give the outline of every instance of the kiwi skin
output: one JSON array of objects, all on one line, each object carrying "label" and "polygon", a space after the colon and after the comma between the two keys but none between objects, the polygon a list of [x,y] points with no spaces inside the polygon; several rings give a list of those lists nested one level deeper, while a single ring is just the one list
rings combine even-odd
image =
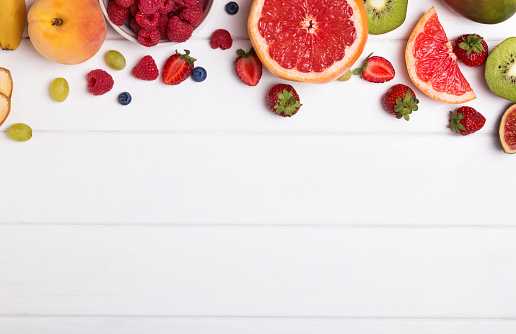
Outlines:
[{"label": "kiwi skin", "polygon": [[[369,30],[369,34],[383,34],[391,31],[399,27],[406,19],[408,0],[363,0],[367,11]],[[382,3],[383,2],[381,9],[377,9],[373,4],[377,6]]]},{"label": "kiwi skin", "polygon": [[[516,102],[516,37],[510,37],[505,40],[496,47],[489,55],[486,61],[485,74],[485,79],[489,87],[494,94],[511,101]],[[513,74],[512,77],[509,73]]]}]

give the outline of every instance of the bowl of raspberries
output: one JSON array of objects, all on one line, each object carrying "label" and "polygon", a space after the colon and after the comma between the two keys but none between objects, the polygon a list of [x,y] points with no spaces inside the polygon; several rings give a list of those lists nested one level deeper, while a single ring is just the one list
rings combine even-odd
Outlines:
[{"label": "bowl of raspberries", "polygon": [[184,42],[191,38],[208,20],[212,9],[215,5],[216,0],[101,0],[100,3],[106,17],[115,30],[127,39],[147,47],[157,46],[155,45],[166,46]]}]

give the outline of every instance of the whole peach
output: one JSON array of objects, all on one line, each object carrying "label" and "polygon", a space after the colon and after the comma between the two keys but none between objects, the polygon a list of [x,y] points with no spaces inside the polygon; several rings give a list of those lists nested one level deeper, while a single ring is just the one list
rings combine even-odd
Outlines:
[{"label": "whole peach", "polygon": [[98,52],[106,37],[107,27],[103,13],[97,0],[37,0],[28,11],[28,30],[31,41],[37,51],[46,58],[54,62],[71,65],[81,63],[91,58]]}]

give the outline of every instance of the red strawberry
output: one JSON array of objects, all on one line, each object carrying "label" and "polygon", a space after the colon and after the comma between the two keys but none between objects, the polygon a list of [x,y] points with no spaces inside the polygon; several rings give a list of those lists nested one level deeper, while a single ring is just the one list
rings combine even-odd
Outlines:
[{"label": "red strawberry", "polygon": [[253,47],[247,54],[244,50],[240,49],[237,52],[239,56],[236,61],[236,73],[244,83],[250,86],[256,86],[260,80],[262,75],[262,64],[255,52]]},{"label": "red strawberry", "polygon": [[287,84],[277,84],[270,89],[267,96],[267,105],[270,110],[281,116],[286,117],[290,117],[296,114],[299,109],[302,105],[298,94],[292,86]]},{"label": "red strawberry", "polygon": [[151,55],[147,55],[142,58],[132,71],[132,74],[137,78],[142,80],[151,81],[156,80],[159,75],[159,71],[155,62]]},{"label": "red strawberry", "polygon": [[176,53],[168,58],[164,67],[163,72],[163,83],[171,85],[176,85],[182,82],[188,78],[191,74],[194,68],[194,63],[196,59],[190,56],[189,57],[190,51],[188,50],[184,50],[186,54],[182,54],[176,51]]},{"label": "red strawberry", "polygon": [[353,73],[356,75],[361,75],[361,77],[367,81],[377,83],[381,83],[389,81],[393,79],[395,75],[395,71],[391,63],[386,59],[382,57],[376,56],[371,57],[372,53],[367,56],[364,62],[362,67],[355,69]]},{"label": "red strawberry", "polygon": [[418,106],[419,100],[417,99],[413,90],[407,86],[402,84],[397,84],[390,88],[382,98],[382,104],[384,109],[388,112],[394,115],[399,119],[403,118],[408,121],[412,112],[418,110]]},{"label": "red strawberry", "polygon": [[466,66],[476,67],[482,65],[486,61],[488,53],[488,48],[487,44],[482,37],[476,34],[464,34],[457,39],[454,44],[453,51],[459,60],[460,59]]},{"label": "red strawberry", "polygon": [[451,125],[447,126],[455,132],[464,136],[471,134],[481,129],[484,125],[486,120],[485,117],[473,108],[464,106],[457,109],[450,113],[450,124]]}]

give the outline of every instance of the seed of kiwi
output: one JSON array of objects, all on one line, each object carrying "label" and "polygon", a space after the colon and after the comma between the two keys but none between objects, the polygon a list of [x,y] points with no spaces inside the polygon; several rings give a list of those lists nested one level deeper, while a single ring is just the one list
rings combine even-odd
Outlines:
[{"label": "seed of kiwi", "polygon": [[369,30],[369,34],[381,34],[389,32],[399,27],[405,21],[407,9],[408,0],[363,0],[367,11]]},{"label": "seed of kiwi", "polygon": [[516,37],[512,37],[506,39],[495,48],[489,55],[486,61],[485,74],[485,79],[489,87],[496,95],[514,102],[516,102]]}]

